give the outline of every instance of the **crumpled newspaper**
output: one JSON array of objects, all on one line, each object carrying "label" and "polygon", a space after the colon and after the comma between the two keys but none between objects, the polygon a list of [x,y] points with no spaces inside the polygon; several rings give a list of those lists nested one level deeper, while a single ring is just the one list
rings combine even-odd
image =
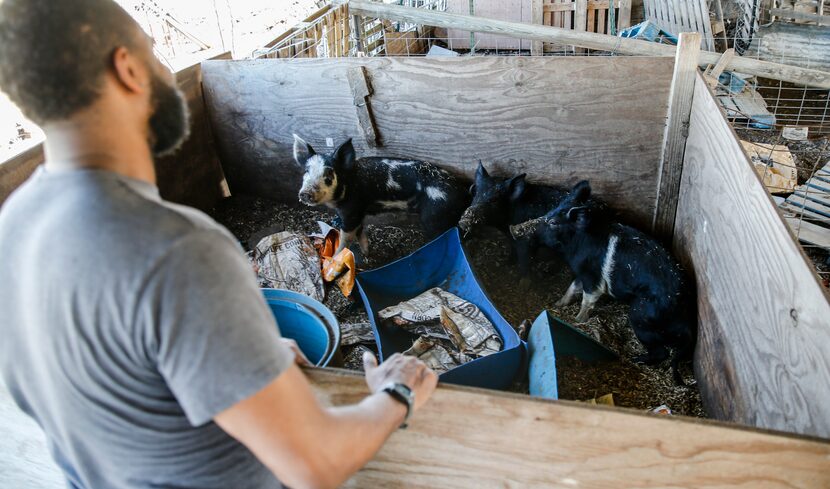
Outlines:
[{"label": "crumpled newspaper", "polygon": [[259,242],[253,251],[252,261],[261,287],[286,289],[301,293],[320,301],[324,301],[325,293],[323,279],[320,270],[320,260],[309,238],[300,234],[285,231],[264,237]]},{"label": "crumpled newspaper", "polygon": [[471,360],[501,351],[503,343],[495,328],[477,306],[437,287],[435,287],[410,300],[382,309],[378,314],[381,320],[388,324],[393,324],[419,336],[413,347],[404,354],[416,355],[436,371],[445,371]]}]

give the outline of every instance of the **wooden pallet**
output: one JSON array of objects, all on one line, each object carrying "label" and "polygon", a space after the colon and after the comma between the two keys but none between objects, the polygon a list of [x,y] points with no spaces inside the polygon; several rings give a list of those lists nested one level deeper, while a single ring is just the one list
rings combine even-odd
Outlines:
[{"label": "wooden pallet", "polygon": [[645,18],[654,21],[659,28],[677,37],[682,32],[698,32],[702,34],[701,49],[714,52],[714,40],[708,6],[707,0],[644,0]]},{"label": "wooden pallet", "polygon": [[796,187],[795,192],[778,206],[784,213],[784,218],[802,242],[830,250],[830,161],[823,168],[819,170],[802,186]]}]

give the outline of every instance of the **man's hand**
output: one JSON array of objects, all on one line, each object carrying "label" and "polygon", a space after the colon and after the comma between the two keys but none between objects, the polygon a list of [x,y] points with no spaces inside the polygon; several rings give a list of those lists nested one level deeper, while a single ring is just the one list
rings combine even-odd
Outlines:
[{"label": "man's hand", "polygon": [[367,383],[372,393],[376,393],[391,382],[403,384],[410,388],[415,395],[413,410],[416,410],[426,402],[435,390],[438,380],[437,374],[417,358],[396,353],[390,357],[382,364],[378,366],[376,358],[373,354],[366,352],[363,357],[364,369]]},{"label": "man's hand", "polygon": [[280,338],[280,341],[285,345],[289,347],[295,355],[295,362],[298,366],[303,367],[312,367],[314,366],[308,359],[300,349],[296,341],[292,339],[286,338]]}]

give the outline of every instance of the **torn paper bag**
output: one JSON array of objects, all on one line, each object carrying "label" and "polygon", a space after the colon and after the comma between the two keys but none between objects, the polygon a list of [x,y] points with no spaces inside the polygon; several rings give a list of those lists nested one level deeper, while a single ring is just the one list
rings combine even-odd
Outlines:
[{"label": "torn paper bag", "polygon": [[324,300],[324,293],[323,279],[320,272],[320,262],[316,252],[310,240],[305,236],[286,231],[266,236],[260,240],[253,252],[253,262],[261,287],[286,289],[301,293],[320,301]]}]

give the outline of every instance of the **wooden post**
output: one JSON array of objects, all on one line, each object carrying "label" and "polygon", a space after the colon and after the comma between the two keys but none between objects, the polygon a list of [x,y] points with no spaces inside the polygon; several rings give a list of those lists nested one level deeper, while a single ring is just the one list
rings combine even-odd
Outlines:
[{"label": "wooden post", "polygon": [[[521,39],[538,40],[545,42],[570,45],[637,56],[675,56],[677,47],[634,39],[623,38],[573,30],[523,23],[502,21],[457,14],[405,7],[361,0],[350,0],[349,4],[352,12],[365,16],[403,21],[424,25],[493,34]],[[727,69],[758,76],[819,88],[830,88],[830,72],[758,60],[737,56],[732,59]],[[720,53],[704,51],[700,53],[700,62],[705,65],[718,63]]]},{"label": "wooden post", "polygon": [[[531,23],[538,25],[543,25],[543,17],[542,0],[531,0]],[[531,48],[531,55],[543,55],[544,47],[544,43],[541,41],[532,41]]]},{"label": "wooden post", "polygon": [[364,51],[362,43],[362,24],[360,16],[356,15],[351,15],[352,27],[352,31],[356,54]]},{"label": "wooden post", "polygon": [[699,59],[701,34],[688,32],[680,34],[669,99],[667,125],[665,131],[658,183],[658,191],[653,226],[654,233],[665,241],[670,243],[673,235],[686,144]]}]

